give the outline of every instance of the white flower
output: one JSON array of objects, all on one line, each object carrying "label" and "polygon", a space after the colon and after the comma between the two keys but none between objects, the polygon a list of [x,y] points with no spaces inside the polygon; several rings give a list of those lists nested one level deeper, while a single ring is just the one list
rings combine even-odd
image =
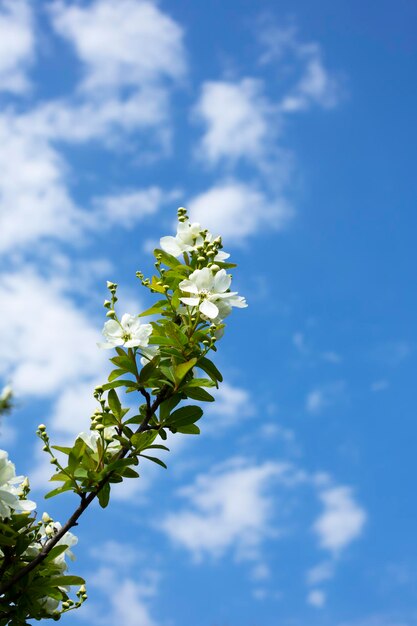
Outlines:
[{"label": "white flower", "polygon": [[[75,556],[71,550],[72,547],[78,543],[78,538],[71,532],[67,531],[63,536],[57,543],[56,545],[66,545],[67,547],[65,551],[53,559],[54,564],[60,567],[63,571],[67,569],[67,565],[65,561],[65,556],[67,556],[73,561],[75,560]],[[54,522],[54,526],[57,532],[62,528],[60,522]]]},{"label": "white flower", "polygon": [[[83,440],[89,448],[96,452],[98,451],[98,445],[97,443],[101,436],[99,432],[94,430],[87,433],[83,432],[79,433],[77,438],[79,438]],[[110,426],[103,429],[104,439],[110,442],[107,448],[108,451],[114,451],[120,448],[121,444],[118,440],[113,440],[113,436],[117,434],[117,430],[115,426]]]},{"label": "white flower", "polygon": [[126,347],[147,347],[150,336],[152,332],[152,328],[151,324],[142,324],[137,316],[133,316],[129,314],[124,314],[119,322],[115,320],[108,320],[104,325],[103,334],[107,342],[98,344],[99,347],[106,349],[124,345]]},{"label": "white flower", "polygon": [[175,257],[179,256],[185,252],[189,252],[195,250],[196,247],[203,245],[204,241],[202,234],[202,227],[197,223],[191,223],[188,219],[178,223],[177,234],[175,237],[171,236],[165,236],[160,239],[160,245],[161,249]]},{"label": "white flower", "polygon": [[[160,246],[162,250],[175,257],[179,257],[185,252],[196,251],[197,247],[203,246],[206,243],[210,243],[213,239],[213,235],[208,231],[204,231],[199,223],[192,223],[188,219],[178,223],[177,232],[177,236],[165,236],[160,239]],[[214,262],[223,261],[230,257],[230,254],[222,251],[219,251],[214,258]]]},{"label": "white flower", "polygon": [[141,350],[142,355],[143,355],[140,360],[142,367],[146,365],[155,357],[158,352],[158,346],[156,345],[151,345]]},{"label": "white flower", "polygon": [[242,308],[247,306],[245,299],[234,292],[228,291],[231,283],[231,276],[226,274],[226,272],[223,268],[214,274],[208,267],[203,269],[194,271],[187,279],[180,282],[179,286],[181,290],[190,294],[190,297],[181,297],[180,300],[188,306],[197,307],[204,316],[213,320],[219,318],[221,318],[228,314],[233,306]]},{"label": "white flower", "polygon": [[5,450],[0,450],[0,518],[9,518],[13,511],[24,512],[30,512],[36,508],[36,503],[30,500],[20,499],[22,492],[21,484],[25,480],[25,476],[15,476],[15,465],[8,459],[8,454]]},{"label": "white flower", "polygon": [[41,607],[45,610],[47,614],[52,615],[53,615],[59,605],[59,601],[51,597],[47,596],[45,596],[39,600],[40,604]]},{"label": "white flower", "polygon": [[6,385],[3,389],[0,395],[0,403],[4,403],[8,402],[11,398],[13,394],[13,391],[11,386],[10,385]]}]

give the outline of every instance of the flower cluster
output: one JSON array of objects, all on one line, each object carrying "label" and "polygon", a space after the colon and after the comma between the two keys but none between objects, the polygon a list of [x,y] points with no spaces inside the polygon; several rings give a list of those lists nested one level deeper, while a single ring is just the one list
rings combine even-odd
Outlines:
[{"label": "flower cluster", "polygon": [[[204,230],[199,223],[191,223],[188,218],[179,221],[177,228],[177,233],[175,237],[171,236],[165,236],[160,239],[160,245],[162,250],[171,255],[177,258],[185,253],[193,252],[197,252],[202,249],[206,245],[214,242],[214,237],[208,230]],[[230,257],[230,254],[219,250],[214,257],[215,262],[224,261]],[[185,216],[185,209],[179,208],[179,214]]]},{"label": "flower cluster", "polygon": [[5,450],[0,450],[0,518],[4,519],[9,517],[14,512],[32,512],[36,507],[36,503],[30,500],[26,500],[24,496],[24,491],[27,484],[27,479],[23,476],[16,476],[14,464],[8,458],[8,454]]},{"label": "flower cluster", "polygon": [[[170,286],[154,279],[151,283],[148,279],[142,280],[144,285],[165,294],[170,300],[171,307],[175,307],[178,314],[193,317],[200,315],[202,320],[208,321],[217,326],[216,336],[220,335],[223,321],[231,312],[233,307],[242,308],[247,306],[245,298],[230,290],[232,278],[225,270],[234,265],[225,262],[231,255],[222,250],[222,241],[220,237],[215,237],[198,223],[190,222],[185,209],[181,207],[178,211],[177,235],[173,236],[165,236],[160,239],[160,250],[169,257],[176,258],[183,256],[188,277],[178,282],[178,297],[169,297]],[[152,324],[144,324],[135,316],[124,314],[119,321],[113,307],[116,301],[116,284],[108,283],[112,296],[112,301],[106,300],[105,305],[109,310],[107,314],[111,319],[104,324],[103,332],[106,342],[98,344],[100,348],[114,348],[120,346],[139,349],[142,356],[141,362],[143,366],[159,352],[154,345],[148,345],[153,332]],[[166,273],[161,269],[161,280]],[[157,259],[161,256],[156,249]]]},{"label": "flower cluster", "polygon": [[184,280],[179,283],[179,289],[191,295],[180,298],[181,302],[191,307],[196,307],[202,315],[212,320],[222,321],[226,316],[230,314],[232,307],[242,308],[247,306],[245,299],[236,293],[229,290],[231,282],[231,276],[227,274],[225,270],[221,269],[215,273],[210,268],[206,267],[205,268],[196,270],[190,274],[189,278]]}]

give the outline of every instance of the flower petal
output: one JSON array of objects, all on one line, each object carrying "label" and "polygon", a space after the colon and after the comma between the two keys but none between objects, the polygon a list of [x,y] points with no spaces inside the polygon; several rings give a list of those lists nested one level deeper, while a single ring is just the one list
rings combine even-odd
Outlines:
[{"label": "flower petal", "polygon": [[198,289],[196,285],[191,280],[185,279],[179,283],[179,286],[180,290],[190,293],[194,294],[198,294]]},{"label": "flower petal", "polygon": [[200,305],[199,309],[202,314],[211,319],[215,319],[218,315],[219,314],[219,310],[217,306],[212,302],[206,299],[200,304]]},{"label": "flower petal", "polygon": [[217,293],[222,293],[226,292],[229,288],[231,283],[231,276],[227,274],[225,270],[221,269],[215,274],[214,279],[214,291]]},{"label": "flower petal", "polygon": [[184,298],[180,298],[181,303],[182,302],[188,306],[193,306],[193,307],[198,305],[200,300],[199,299],[199,298],[186,297]]},{"label": "flower petal", "polygon": [[165,236],[160,239],[160,246],[162,250],[171,255],[177,257],[181,255],[183,251],[179,245],[175,237],[171,236]]}]

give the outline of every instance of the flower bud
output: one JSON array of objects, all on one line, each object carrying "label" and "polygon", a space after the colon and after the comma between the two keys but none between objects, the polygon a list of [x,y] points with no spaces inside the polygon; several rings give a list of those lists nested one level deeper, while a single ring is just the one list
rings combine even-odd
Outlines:
[{"label": "flower bud", "polygon": [[22,489],[24,490],[28,490],[30,486],[29,483],[29,481],[27,477],[25,477],[21,484]]},{"label": "flower bud", "polygon": [[38,426],[38,430],[43,431],[47,430],[46,429],[46,426],[43,424],[41,424]]},{"label": "flower bud", "polygon": [[104,307],[106,308],[110,308],[111,304],[112,303],[108,300],[105,300],[103,304]]},{"label": "flower bud", "polygon": [[212,264],[210,267],[210,269],[214,272],[216,272],[220,270],[220,267],[216,264]]},{"label": "flower bud", "polygon": [[112,309],[110,310],[106,313],[106,317],[108,317],[112,319],[114,319],[116,316],[116,314],[114,310]]},{"label": "flower bud", "polygon": [[56,464],[58,461],[56,457],[52,457],[50,461],[51,464]]},{"label": "flower bud", "polygon": [[42,515],[42,522],[46,523],[45,524],[53,521],[52,519],[47,512],[44,512]]}]

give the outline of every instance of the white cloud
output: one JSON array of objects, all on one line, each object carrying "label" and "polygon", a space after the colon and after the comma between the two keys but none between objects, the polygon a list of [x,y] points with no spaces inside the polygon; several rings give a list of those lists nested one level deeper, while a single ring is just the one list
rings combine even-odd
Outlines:
[{"label": "white cloud", "polygon": [[[89,606],[84,607],[84,615],[88,618],[90,623],[103,626],[107,625],[112,626],[119,623],[125,626],[158,626],[152,615],[150,604],[150,600],[156,596],[158,591],[159,573],[155,570],[141,563],[139,577],[137,573],[138,562],[142,560],[134,546],[117,542],[107,542],[95,548],[92,555],[103,563],[95,572],[90,574],[88,578],[89,585],[99,590],[105,599],[105,603],[93,601]],[[132,567],[136,567],[133,576],[129,573]],[[134,554],[134,559],[130,558]]]},{"label": "white cloud", "polygon": [[323,582],[332,578],[334,574],[334,563],[331,561],[325,561],[321,563],[310,569],[307,573],[307,583],[313,586]]},{"label": "white cloud", "polygon": [[5,115],[0,117],[0,252],[13,250],[42,237],[50,237],[61,240],[79,236],[82,214],[78,211],[67,192],[65,176],[65,166],[57,152],[42,139],[30,133],[21,132],[14,117]]},{"label": "white cloud", "polygon": [[321,608],[325,605],[326,599],[326,595],[323,591],[316,589],[309,591],[307,598],[307,602],[311,605],[317,608]]},{"label": "white cloud", "polygon": [[251,159],[261,159],[266,146],[269,142],[276,126],[270,119],[273,109],[267,102],[262,93],[262,83],[258,80],[246,78],[238,82],[227,82],[223,81],[207,82],[203,84],[200,98],[195,109],[196,115],[207,127],[197,154],[211,163],[215,163],[225,157],[233,160],[238,158]]},{"label": "white cloud", "polygon": [[254,414],[255,409],[250,395],[248,391],[242,388],[233,386],[226,382],[222,382],[218,390],[213,388],[208,390],[215,398],[215,402],[204,406],[205,415],[204,422],[201,426],[202,431],[214,434],[230,426],[235,425]]},{"label": "white cloud", "polygon": [[67,39],[73,44],[80,59],[85,64],[86,74],[82,85],[84,89],[91,91],[101,88],[117,88],[125,86],[139,86],[145,83],[154,83],[166,78],[177,79],[184,75],[186,66],[182,40],[182,29],[174,20],[164,13],[152,2],[140,0],[97,0],[87,6],[68,5],[64,2],[58,0],[52,4],[51,13],[54,27],[59,34]]},{"label": "white cloud", "polygon": [[313,105],[328,108],[334,107],[340,100],[342,92],[340,83],[326,67],[323,60],[323,55],[320,45],[315,42],[304,42],[299,39],[296,28],[292,26],[284,28],[278,27],[264,21],[258,29],[258,36],[264,49],[261,59],[261,64],[274,63],[281,69],[285,65],[286,73],[291,68],[291,74],[299,74],[294,86],[289,88],[282,98],[280,108],[283,113],[292,113],[309,109]]},{"label": "white cloud", "polygon": [[265,229],[269,231],[273,229],[278,231],[283,229],[292,215],[292,210],[284,198],[278,197],[273,200],[267,198],[264,193],[252,185],[235,181],[228,181],[217,185],[193,198],[188,204],[191,218],[203,224],[214,233],[221,233],[226,243],[242,243],[250,236]]},{"label": "white cloud", "polygon": [[187,549],[198,559],[207,554],[218,558],[229,550],[233,550],[238,558],[258,559],[261,542],[273,534],[272,521],[274,500],[270,490],[277,480],[284,480],[290,471],[289,465],[272,462],[267,462],[257,465],[239,459],[235,459],[225,465],[220,465],[208,474],[199,475],[192,486],[182,488],[178,493],[190,503],[188,507],[175,513],[169,513],[160,525],[171,540]]},{"label": "white cloud", "polygon": [[337,382],[322,386],[312,390],[307,395],[305,405],[307,411],[312,414],[318,414],[328,407],[332,405],[342,398],[345,392],[345,385],[344,381],[337,381]]},{"label": "white cloud", "polygon": [[122,194],[99,197],[95,198],[94,203],[101,215],[108,225],[114,224],[128,228],[132,228],[136,222],[141,220],[145,217],[153,214],[157,212],[163,199],[163,191],[158,187],[154,186],[147,189],[122,193]]},{"label": "white cloud", "polygon": [[370,388],[372,392],[380,392],[386,390],[389,386],[389,382],[385,379],[379,379],[381,380],[377,380],[372,383]]},{"label": "white cloud", "polygon": [[41,396],[53,394],[63,391],[77,381],[94,376],[103,369],[105,357],[96,346],[99,335],[99,330],[64,293],[61,285],[53,279],[46,279],[28,269],[17,272],[0,275],[0,288],[3,294],[2,309],[2,320],[3,324],[1,373],[7,375],[12,381],[17,393]]},{"label": "white cloud", "polygon": [[319,495],[324,507],[323,513],[317,518],[313,528],[318,537],[319,541],[321,547],[336,553],[347,546],[354,540],[360,536],[363,530],[367,517],[363,508],[354,500],[351,488],[343,486],[325,488]]},{"label": "white cloud", "polygon": [[35,46],[34,31],[30,3],[24,0],[0,0],[0,91],[7,91],[18,94],[27,91],[29,84],[26,74],[28,67],[33,59]]}]

